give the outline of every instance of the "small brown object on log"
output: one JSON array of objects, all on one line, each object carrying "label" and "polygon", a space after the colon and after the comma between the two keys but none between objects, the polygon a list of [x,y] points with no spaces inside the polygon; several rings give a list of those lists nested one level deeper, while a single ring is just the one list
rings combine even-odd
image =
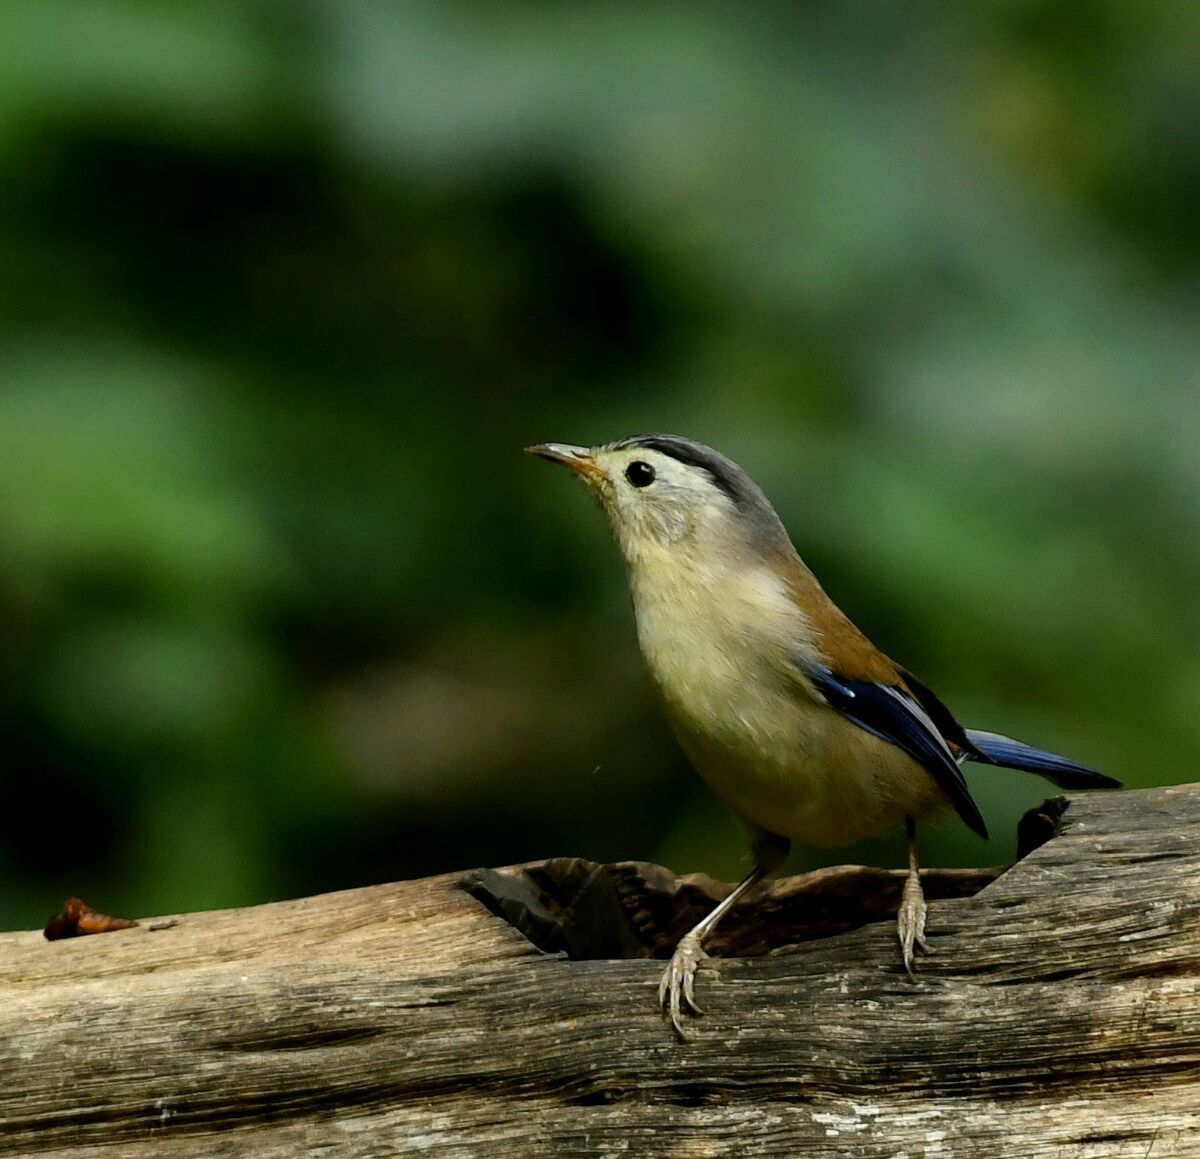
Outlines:
[{"label": "small brown object on log", "polygon": [[43,931],[46,940],[51,941],[103,933],[138,926],[138,921],[112,917],[94,909],[77,897],[70,897],[64,904],[63,910],[49,919]]}]

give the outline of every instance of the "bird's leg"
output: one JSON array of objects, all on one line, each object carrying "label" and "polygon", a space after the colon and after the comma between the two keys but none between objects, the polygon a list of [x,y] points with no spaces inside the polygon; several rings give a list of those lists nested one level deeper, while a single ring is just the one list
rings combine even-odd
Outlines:
[{"label": "bird's leg", "polygon": [[915,820],[910,816],[905,818],[909,866],[897,915],[898,936],[900,941],[904,966],[910,980],[915,982],[914,965],[914,946],[926,953],[932,952],[924,936],[927,909],[920,880],[917,852]]},{"label": "bird's leg", "polygon": [[681,939],[660,981],[659,1001],[680,1040],[687,1039],[681,1020],[684,1004],[692,1015],[704,1014],[694,998],[695,976],[699,963],[708,956],[703,949],[703,941],[742,896],[782,863],[790,845],[789,840],[759,830],[753,846],[754,867],[716,907]]}]

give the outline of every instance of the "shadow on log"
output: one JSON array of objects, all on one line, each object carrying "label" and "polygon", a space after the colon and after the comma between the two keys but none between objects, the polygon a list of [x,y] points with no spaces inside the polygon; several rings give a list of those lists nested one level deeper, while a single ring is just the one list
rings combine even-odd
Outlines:
[{"label": "shadow on log", "polygon": [[0,934],[0,1154],[85,1157],[282,1156],[815,1156],[844,1159],[931,1155],[1167,1159],[1200,1154],[1200,786],[1049,801],[1023,837],[1029,854],[1008,870],[926,872],[933,949],[915,986],[902,977],[892,927],[901,874],[849,866],[776,882],[754,899],[698,979],[705,1015],[681,1045],[657,1015],[658,963],[678,935],[729,887],[637,863],[602,867],[571,859],[447,876],[230,911],[181,915],[172,928],[136,928],[49,944],[39,933]]}]

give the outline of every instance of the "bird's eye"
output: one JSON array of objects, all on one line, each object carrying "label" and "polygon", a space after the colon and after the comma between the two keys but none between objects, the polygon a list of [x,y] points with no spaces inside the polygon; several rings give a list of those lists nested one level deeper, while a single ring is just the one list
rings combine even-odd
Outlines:
[{"label": "bird's eye", "polygon": [[654,468],[649,464],[643,461],[633,461],[626,468],[625,475],[629,483],[636,488],[644,488],[654,481],[656,476]]}]

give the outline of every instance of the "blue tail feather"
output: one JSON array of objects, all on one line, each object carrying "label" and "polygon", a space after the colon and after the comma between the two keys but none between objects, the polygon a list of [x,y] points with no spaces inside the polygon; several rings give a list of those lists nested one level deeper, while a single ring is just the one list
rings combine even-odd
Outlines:
[{"label": "blue tail feather", "polygon": [[966,734],[971,743],[991,761],[998,765],[1038,774],[1066,789],[1119,788],[1122,784],[1113,778],[1059,755],[1038,749],[1017,740],[993,733],[968,729]]}]

